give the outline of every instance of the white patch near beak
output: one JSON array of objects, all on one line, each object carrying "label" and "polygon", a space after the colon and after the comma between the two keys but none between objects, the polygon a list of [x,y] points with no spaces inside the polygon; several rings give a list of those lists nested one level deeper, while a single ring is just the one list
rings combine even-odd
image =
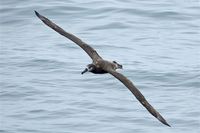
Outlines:
[{"label": "white patch near beak", "polygon": [[94,69],[91,67],[87,69],[89,70],[88,71],[90,72]]}]

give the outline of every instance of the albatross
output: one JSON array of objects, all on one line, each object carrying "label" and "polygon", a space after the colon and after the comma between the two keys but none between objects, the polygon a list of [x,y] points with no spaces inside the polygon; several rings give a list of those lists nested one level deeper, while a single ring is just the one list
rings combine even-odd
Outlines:
[{"label": "albatross", "polygon": [[131,81],[122,74],[116,71],[118,69],[122,69],[122,65],[118,63],[115,61],[109,61],[105,60],[98,54],[96,50],[91,47],[91,46],[84,42],[80,39],[74,35],[68,32],[67,32],[47,18],[43,16],[36,11],[35,12],[36,16],[45,24],[63,36],[67,38],[72,41],[79,46],[89,55],[92,60],[92,63],[87,65],[87,66],[81,74],[83,74],[87,72],[90,72],[96,74],[103,74],[108,73],[112,75],[124,84],[132,93],[136,98],[149,112],[150,113],[162,123],[168,126],[170,126],[165,119],[161,116],[159,112],[155,110],[153,106],[149,104],[149,103],[139,90],[137,89]]}]

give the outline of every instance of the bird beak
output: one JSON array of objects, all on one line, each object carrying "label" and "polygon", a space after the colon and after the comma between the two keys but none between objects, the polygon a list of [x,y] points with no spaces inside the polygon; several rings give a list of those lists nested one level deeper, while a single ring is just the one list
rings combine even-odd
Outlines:
[{"label": "bird beak", "polygon": [[83,74],[87,72],[88,70],[88,68],[85,68],[83,72],[80,73]]}]

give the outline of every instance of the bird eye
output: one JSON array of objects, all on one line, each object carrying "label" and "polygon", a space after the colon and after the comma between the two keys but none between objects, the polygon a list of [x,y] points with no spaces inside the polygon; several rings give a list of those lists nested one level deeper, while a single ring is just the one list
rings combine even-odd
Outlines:
[{"label": "bird eye", "polygon": [[118,63],[115,61],[113,61],[113,63]]}]

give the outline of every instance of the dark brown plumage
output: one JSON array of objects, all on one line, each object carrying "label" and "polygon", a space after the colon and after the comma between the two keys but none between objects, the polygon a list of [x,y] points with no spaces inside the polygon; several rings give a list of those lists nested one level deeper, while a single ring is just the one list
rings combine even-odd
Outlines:
[{"label": "dark brown plumage", "polygon": [[138,89],[134,86],[132,82],[123,75],[122,74],[117,72],[116,69],[122,69],[122,65],[119,64],[115,61],[112,62],[102,59],[102,57],[90,46],[74,35],[65,31],[60,27],[51,21],[47,18],[41,15],[37,12],[35,10],[35,13],[40,20],[41,20],[48,26],[60,34],[66,37],[81,47],[90,57],[93,61],[91,65],[90,63],[85,70],[81,73],[83,74],[88,71],[93,73],[96,74],[100,74],[109,73],[122,82],[134,95],[143,106],[155,117],[161,122],[166,125],[169,126],[170,126],[166,121],[148,102]]}]

